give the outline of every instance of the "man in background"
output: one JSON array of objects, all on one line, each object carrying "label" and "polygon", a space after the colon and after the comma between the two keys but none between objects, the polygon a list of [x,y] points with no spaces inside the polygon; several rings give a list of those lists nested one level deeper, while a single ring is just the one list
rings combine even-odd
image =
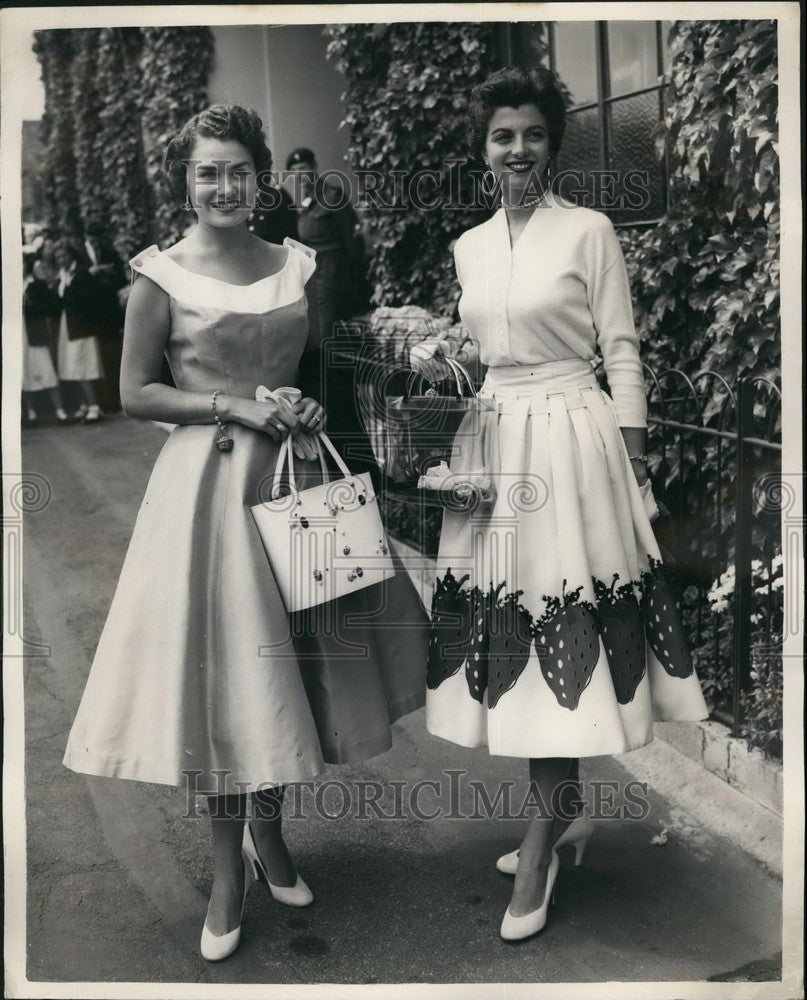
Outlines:
[{"label": "man in background", "polygon": [[293,197],[297,215],[298,240],[317,252],[317,268],[313,278],[318,310],[321,339],[332,336],[334,322],[350,318],[367,310],[366,273],[363,242],[359,232],[358,220],[345,191],[337,182],[320,177],[314,152],[306,147],[298,147],[289,154],[286,165],[294,191]]}]

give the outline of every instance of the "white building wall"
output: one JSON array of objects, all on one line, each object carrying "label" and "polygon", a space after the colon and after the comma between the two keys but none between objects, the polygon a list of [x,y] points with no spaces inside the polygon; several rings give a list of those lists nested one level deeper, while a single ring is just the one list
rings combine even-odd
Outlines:
[{"label": "white building wall", "polygon": [[344,161],[348,140],[346,132],[337,128],[343,114],[341,96],[346,81],[325,58],[326,42],[321,25],[285,25],[281,26],[232,26],[212,28],[215,41],[215,59],[209,82],[210,102],[239,103],[254,107],[263,119],[276,170],[284,169],[287,155],[295,146],[306,146],[315,150],[321,170],[347,169]]}]

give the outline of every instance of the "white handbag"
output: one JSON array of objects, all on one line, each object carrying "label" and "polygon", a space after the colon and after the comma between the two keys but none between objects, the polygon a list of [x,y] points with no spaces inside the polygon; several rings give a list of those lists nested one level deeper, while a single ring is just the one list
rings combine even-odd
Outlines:
[{"label": "white handbag", "polygon": [[[353,475],[326,435],[322,432],[315,438],[324,482],[300,491],[295,483],[293,451],[288,436],[282,443],[275,469],[271,500],[250,508],[288,612],[294,612],[327,602],[365,588],[394,576],[395,571],[379,512],[377,499],[369,473]],[[344,478],[330,480],[321,444],[328,449]],[[287,463],[289,495],[280,497],[281,476]]]}]

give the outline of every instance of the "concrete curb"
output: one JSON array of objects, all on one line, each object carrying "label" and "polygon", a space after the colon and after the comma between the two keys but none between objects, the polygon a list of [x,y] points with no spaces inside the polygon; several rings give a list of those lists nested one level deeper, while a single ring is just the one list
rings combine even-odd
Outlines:
[{"label": "concrete curb", "polygon": [[758,749],[750,749],[742,740],[732,737],[728,728],[717,721],[675,722],[656,723],[655,735],[751,799],[779,816],[783,817],[783,767],[778,762],[767,759]]}]

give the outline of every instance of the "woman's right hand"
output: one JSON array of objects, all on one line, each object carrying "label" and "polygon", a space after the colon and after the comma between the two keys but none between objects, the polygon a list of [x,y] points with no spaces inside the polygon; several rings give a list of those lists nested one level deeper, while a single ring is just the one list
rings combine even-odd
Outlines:
[{"label": "woman's right hand", "polygon": [[254,430],[268,434],[277,444],[298,428],[299,419],[288,405],[271,400],[261,401],[237,397],[228,397],[223,408],[219,401],[218,408],[221,417],[224,422],[228,420],[239,423]]},{"label": "woman's right hand", "polygon": [[433,338],[422,342],[412,347],[410,351],[410,365],[413,370],[421,374],[430,382],[437,382],[451,375],[452,371],[446,361],[446,341],[437,338]]}]

